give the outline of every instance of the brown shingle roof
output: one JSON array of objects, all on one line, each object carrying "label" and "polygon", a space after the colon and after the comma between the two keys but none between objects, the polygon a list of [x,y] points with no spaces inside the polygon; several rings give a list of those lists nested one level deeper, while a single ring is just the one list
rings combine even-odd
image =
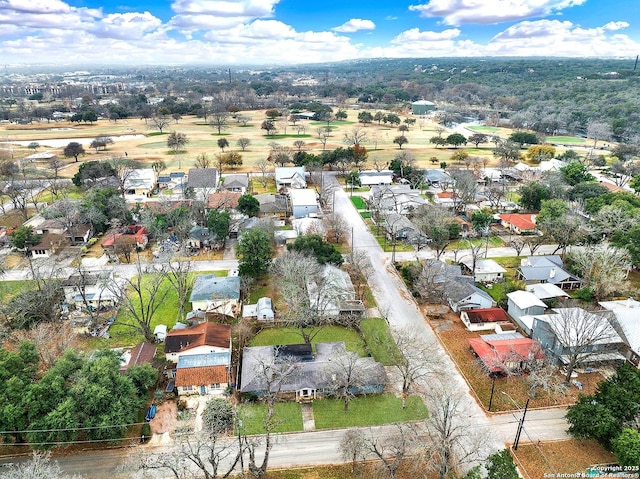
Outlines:
[{"label": "brown shingle roof", "polygon": [[176,386],[201,386],[214,384],[227,383],[228,381],[228,374],[226,366],[210,366],[206,367],[180,368],[176,370]]},{"label": "brown shingle roof", "polygon": [[219,192],[210,194],[208,198],[208,208],[213,209],[230,209],[238,207],[238,201],[241,195],[241,194],[237,192],[225,191],[227,190]]},{"label": "brown shingle roof", "polygon": [[199,346],[210,346],[222,348],[230,348],[231,330],[231,326],[217,323],[204,323],[183,329],[174,329],[169,331],[165,340],[165,353],[171,353],[183,351]]},{"label": "brown shingle roof", "polygon": [[154,359],[157,349],[156,347],[148,343],[140,343],[131,350],[131,357],[128,363],[119,370],[124,371],[129,368],[136,365],[140,365],[146,363],[150,363]]}]

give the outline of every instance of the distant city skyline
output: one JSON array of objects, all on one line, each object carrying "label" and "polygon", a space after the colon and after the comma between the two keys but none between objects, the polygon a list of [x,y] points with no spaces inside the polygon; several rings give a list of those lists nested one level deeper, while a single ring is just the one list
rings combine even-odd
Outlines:
[{"label": "distant city skyline", "polygon": [[324,62],[367,58],[532,56],[593,57],[634,57],[640,53],[640,19],[637,0],[319,0],[177,0],[171,1],[133,0],[0,0],[0,56],[3,64],[88,64],[154,65],[158,64],[277,65]]}]

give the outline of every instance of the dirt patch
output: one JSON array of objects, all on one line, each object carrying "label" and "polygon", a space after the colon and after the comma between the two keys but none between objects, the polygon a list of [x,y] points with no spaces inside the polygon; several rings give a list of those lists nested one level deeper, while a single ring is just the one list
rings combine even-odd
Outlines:
[{"label": "dirt patch", "polygon": [[176,427],[178,421],[177,418],[177,405],[175,401],[166,401],[157,406],[156,417],[150,422],[151,432],[154,434],[173,433]]}]

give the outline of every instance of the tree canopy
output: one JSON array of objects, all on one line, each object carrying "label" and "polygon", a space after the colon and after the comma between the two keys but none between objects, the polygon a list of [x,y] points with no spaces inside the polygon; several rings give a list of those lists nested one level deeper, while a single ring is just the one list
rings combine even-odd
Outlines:
[{"label": "tree canopy", "polygon": [[289,251],[295,251],[310,256],[315,257],[319,264],[323,264],[330,263],[339,266],[344,262],[341,254],[336,246],[325,241],[320,235],[314,234],[310,235],[299,236],[293,243],[286,246]]}]

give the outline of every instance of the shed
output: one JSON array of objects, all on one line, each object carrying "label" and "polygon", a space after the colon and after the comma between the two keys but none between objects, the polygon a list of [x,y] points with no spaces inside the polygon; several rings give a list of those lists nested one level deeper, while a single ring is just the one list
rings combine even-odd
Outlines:
[{"label": "shed", "polygon": [[425,100],[418,100],[411,103],[412,110],[412,114],[417,115],[425,115],[436,109],[435,103]]}]

